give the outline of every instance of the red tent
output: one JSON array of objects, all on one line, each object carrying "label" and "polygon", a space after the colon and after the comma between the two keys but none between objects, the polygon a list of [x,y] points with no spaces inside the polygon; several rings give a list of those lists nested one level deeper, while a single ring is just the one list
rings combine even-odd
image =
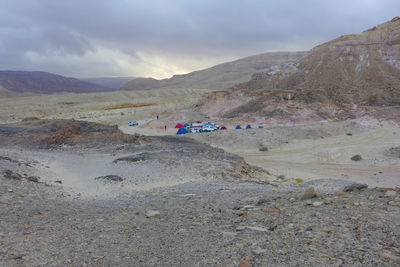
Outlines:
[{"label": "red tent", "polygon": [[226,130],[228,129],[224,126],[223,126],[219,129],[222,130]]},{"label": "red tent", "polygon": [[180,123],[176,124],[175,128],[184,128],[184,125]]}]

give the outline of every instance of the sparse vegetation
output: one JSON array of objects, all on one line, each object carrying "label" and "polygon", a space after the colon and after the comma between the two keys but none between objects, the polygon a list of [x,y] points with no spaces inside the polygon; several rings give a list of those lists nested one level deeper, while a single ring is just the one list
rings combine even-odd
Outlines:
[{"label": "sparse vegetation", "polygon": [[155,105],[152,103],[132,103],[126,102],[124,103],[123,103],[112,105],[107,106],[98,108],[98,110],[105,110],[122,109],[131,108],[142,107]]},{"label": "sparse vegetation", "polygon": [[268,148],[264,146],[261,146],[259,149],[259,151],[263,152],[268,151]]},{"label": "sparse vegetation", "polygon": [[297,178],[295,179],[296,183],[300,183],[304,182],[304,180],[300,178]]},{"label": "sparse vegetation", "polygon": [[276,177],[279,179],[285,179],[285,175],[280,175]]},{"label": "sparse vegetation", "polygon": [[346,133],[346,135],[351,136],[352,136],[352,133]]},{"label": "sparse vegetation", "polygon": [[351,156],[351,160],[355,161],[359,161],[363,159],[362,158],[361,155],[357,155],[359,154],[355,155],[352,157]]}]

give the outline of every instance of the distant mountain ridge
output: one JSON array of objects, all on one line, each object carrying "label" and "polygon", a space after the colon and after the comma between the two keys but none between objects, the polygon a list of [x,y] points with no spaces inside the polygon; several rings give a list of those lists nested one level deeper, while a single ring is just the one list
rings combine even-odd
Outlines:
[{"label": "distant mountain ridge", "polygon": [[115,90],[120,88],[127,83],[137,78],[138,77],[99,77],[95,78],[80,78],[80,80],[88,82],[102,86],[108,88],[115,89]]},{"label": "distant mountain ridge", "polygon": [[46,72],[36,71],[0,71],[0,85],[9,92],[20,93],[39,93],[46,94],[66,92],[79,93],[101,92],[111,90],[102,86],[72,78],[62,76]]},{"label": "distant mountain ridge", "polygon": [[306,52],[269,52],[261,54],[247,57],[230,62],[220,64],[209,68],[180,75],[175,75],[169,79],[157,80],[151,78],[147,78],[140,80],[134,80],[128,83],[121,88],[123,90],[136,90],[145,89],[168,88],[180,88],[203,89],[227,89],[239,83],[244,82],[249,80],[254,72],[261,71],[272,66],[296,61],[305,55]]}]

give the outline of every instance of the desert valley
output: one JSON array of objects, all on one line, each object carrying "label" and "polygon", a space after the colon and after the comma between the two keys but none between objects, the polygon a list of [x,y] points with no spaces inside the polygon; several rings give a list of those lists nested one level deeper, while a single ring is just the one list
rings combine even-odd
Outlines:
[{"label": "desert valley", "polygon": [[[167,79],[128,77],[101,79],[75,79],[44,72],[0,71],[0,266],[330,266],[398,266],[400,262],[400,16],[360,33],[342,36],[303,52],[270,52],[247,57]],[[228,129],[178,135],[175,124],[198,122],[214,122]],[[132,120],[139,122],[137,126],[127,125]],[[238,124],[244,129],[235,129]]]}]

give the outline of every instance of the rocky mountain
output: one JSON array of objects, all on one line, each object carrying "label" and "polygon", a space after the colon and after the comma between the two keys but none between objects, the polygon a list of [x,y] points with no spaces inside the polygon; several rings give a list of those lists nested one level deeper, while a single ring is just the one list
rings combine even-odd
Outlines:
[{"label": "rocky mountain", "polygon": [[270,52],[244,58],[230,62],[220,64],[210,68],[181,75],[174,75],[172,78],[160,80],[149,79],[135,80],[123,86],[122,90],[154,89],[155,88],[183,88],[206,89],[226,89],[242,82],[248,81],[253,73],[258,72],[275,65],[284,64],[297,61],[306,53],[304,52]]},{"label": "rocky mountain", "polygon": [[91,83],[79,80],[74,78],[70,78],[50,73],[36,71],[32,72],[28,71],[0,71],[0,86],[8,91],[16,93],[40,93],[47,94],[65,92],[83,93],[109,91],[110,89]]},{"label": "rocky mountain", "polygon": [[88,82],[99,85],[103,87],[104,87],[117,90],[127,83],[137,78],[135,77],[99,77],[97,78],[86,78],[80,79],[80,80]]},{"label": "rocky mountain", "polygon": [[238,85],[234,88],[247,90],[251,89],[272,90],[294,90],[293,97],[308,103],[317,102],[334,104],[338,105],[351,103],[374,106],[400,105],[400,17],[396,17],[390,21],[384,23],[358,34],[345,35],[314,48],[296,62],[289,63],[273,66],[260,72],[253,74],[250,81]]}]

